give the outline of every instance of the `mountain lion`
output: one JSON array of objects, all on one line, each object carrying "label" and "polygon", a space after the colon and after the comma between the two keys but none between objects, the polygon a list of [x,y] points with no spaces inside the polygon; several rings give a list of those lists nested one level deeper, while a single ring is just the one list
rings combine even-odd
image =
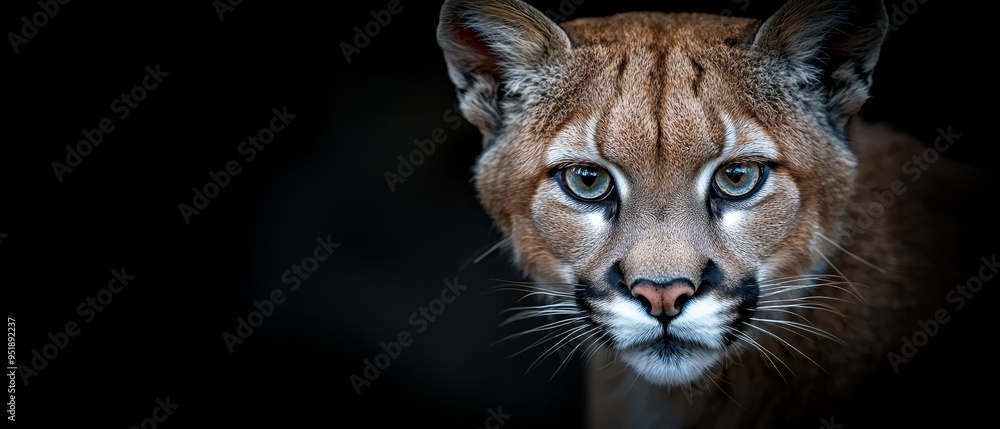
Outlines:
[{"label": "mountain lion", "polygon": [[[966,176],[958,164],[940,158],[915,181],[905,175],[907,162],[931,147],[884,126],[862,122],[856,115],[868,97],[874,70],[889,24],[881,1],[790,0],[766,20],[699,14],[630,13],[558,23],[519,0],[447,0],[443,6],[437,36],[465,118],[483,133],[483,150],[475,165],[473,179],[482,205],[505,236],[514,263],[533,279],[529,291],[543,298],[541,304],[514,317],[554,316],[537,325],[549,354],[564,346],[587,358],[587,423],[593,427],[822,427],[866,406],[858,402],[875,394],[908,359],[900,354],[901,340],[931,322],[943,331],[946,290],[963,279],[952,258],[960,236],[946,209],[969,196],[959,181]],[[957,142],[962,133],[941,123],[937,149]]]}]

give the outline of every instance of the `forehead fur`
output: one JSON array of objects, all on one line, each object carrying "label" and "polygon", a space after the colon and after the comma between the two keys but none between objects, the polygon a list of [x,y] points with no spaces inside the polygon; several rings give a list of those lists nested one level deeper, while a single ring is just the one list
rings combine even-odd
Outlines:
[{"label": "forehead fur", "polygon": [[745,38],[760,25],[759,21],[750,18],[726,17],[708,14],[631,12],[600,18],[580,18],[562,24],[575,47],[579,48],[591,46],[614,45],[624,48],[636,47],[667,46],[679,47],[694,50],[700,50],[706,46],[749,42]]},{"label": "forehead fur", "polygon": [[[510,231],[511,216],[528,214],[528,202],[553,165],[546,162],[560,134],[572,129],[586,129],[592,120],[597,124],[593,132],[601,158],[620,168],[630,180],[657,180],[643,184],[656,195],[665,185],[694,182],[702,165],[721,154],[726,137],[726,117],[741,135],[764,132],[777,150],[773,160],[781,163],[789,174],[798,179],[801,190],[810,195],[823,194],[815,191],[832,184],[831,190],[852,182],[853,158],[838,131],[829,127],[820,104],[801,90],[779,58],[751,46],[762,22],[752,19],[700,14],[627,13],[608,17],[578,19],[562,24],[571,48],[530,73],[541,76],[539,86],[531,88],[530,78],[524,85],[530,88],[500,109],[506,118],[504,130],[484,153],[476,167],[481,200],[503,229]],[[586,138],[575,140],[578,153],[586,153]],[[814,172],[815,166],[825,164],[821,175]]]},{"label": "forehead fur", "polygon": [[[597,117],[595,136],[602,156],[611,162],[626,164],[636,171],[665,174],[677,171],[677,164],[692,166],[721,153],[727,127],[721,117],[728,117],[741,131],[749,128],[764,129],[794,138],[774,139],[779,146],[829,139],[829,136],[799,136],[800,132],[816,132],[814,123],[789,129],[789,117],[811,115],[810,111],[782,81],[780,68],[769,69],[769,58],[751,50],[749,45],[760,21],[703,14],[628,13],[605,18],[583,18],[563,24],[572,44],[570,55],[558,63],[559,85],[544,89],[524,121],[514,149],[524,160],[515,165],[534,169],[532,160],[545,159],[537,151],[554,143],[558,133],[575,126],[581,128]],[[806,152],[823,152],[829,149],[815,145]],[[536,141],[526,135],[542,137]],[[835,153],[827,153],[821,158],[828,158]]]}]

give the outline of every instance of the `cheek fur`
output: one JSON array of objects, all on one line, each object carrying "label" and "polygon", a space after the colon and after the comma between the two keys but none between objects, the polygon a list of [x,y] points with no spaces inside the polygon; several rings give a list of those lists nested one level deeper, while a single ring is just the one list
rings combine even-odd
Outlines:
[{"label": "cheek fur", "polygon": [[556,185],[549,183],[543,183],[536,194],[531,209],[531,214],[534,227],[540,238],[547,246],[553,255],[564,264],[580,268],[597,255],[604,246],[611,223],[604,216],[602,211],[572,200]]},{"label": "cheek fur", "polygon": [[801,244],[787,240],[798,227],[803,218],[799,215],[801,209],[798,190],[791,178],[779,173],[772,173],[756,202],[751,206],[745,208],[728,210],[716,222],[719,242],[725,243],[748,264],[759,264],[778,249],[787,246]]}]

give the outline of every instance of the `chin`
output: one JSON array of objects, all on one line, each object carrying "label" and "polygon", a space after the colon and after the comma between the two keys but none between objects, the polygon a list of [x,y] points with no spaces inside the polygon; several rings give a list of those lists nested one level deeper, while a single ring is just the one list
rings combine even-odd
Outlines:
[{"label": "chin", "polygon": [[697,381],[711,368],[721,362],[725,355],[724,351],[689,346],[674,342],[661,342],[639,349],[623,350],[620,355],[623,361],[628,365],[641,377],[653,384],[664,386],[679,386],[688,385]]},{"label": "chin", "polygon": [[737,339],[747,335],[746,325],[756,306],[757,290],[756,281],[748,281],[716,286],[703,285],[683,306],[678,314],[671,317],[651,315],[646,307],[626,296],[610,292],[600,298],[592,298],[587,304],[593,322],[609,334],[608,346],[617,351],[619,357],[642,378],[653,384],[664,386],[684,386],[700,380],[723,362]]}]

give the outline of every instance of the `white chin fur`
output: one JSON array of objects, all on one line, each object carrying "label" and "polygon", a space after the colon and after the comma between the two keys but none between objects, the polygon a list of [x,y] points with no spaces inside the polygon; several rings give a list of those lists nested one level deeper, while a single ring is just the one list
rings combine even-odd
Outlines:
[{"label": "white chin fur", "polygon": [[[662,385],[681,385],[696,381],[710,368],[722,360],[725,353],[725,347],[723,343],[724,327],[729,320],[727,308],[733,304],[708,296],[694,299],[687,303],[679,316],[669,324],[667,330],[671,336],[700,346],[693,347],[674,343],[666,345],[662,343],[663,327],[635,301],[617,299],[603,305],[607,316],[602,318],[617,347],[621,350],[621,358],[640,375],[652,383]],[[664,347],[671,349],[665,352]]]},{"label": "white chin fur", "polygon": [[647,381],[654,384],[668,386],[682,386],[698,381],[711,367],[721,361],[724,352],[718,350],[696,349],[686,349],[679,353],[671,353],[664,355],[656,348],[650,347],[645,349],[622,351],[621,356],[622,360]]}]

